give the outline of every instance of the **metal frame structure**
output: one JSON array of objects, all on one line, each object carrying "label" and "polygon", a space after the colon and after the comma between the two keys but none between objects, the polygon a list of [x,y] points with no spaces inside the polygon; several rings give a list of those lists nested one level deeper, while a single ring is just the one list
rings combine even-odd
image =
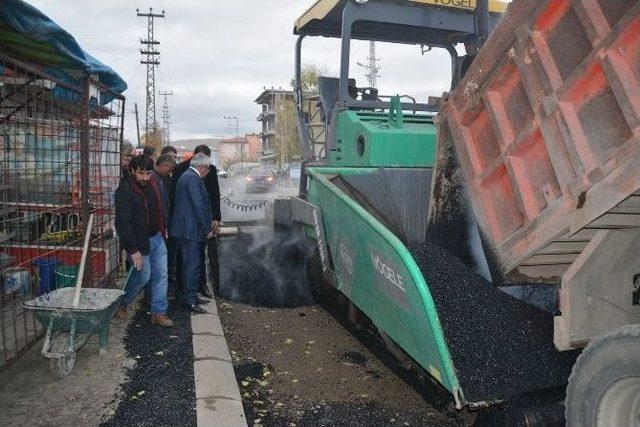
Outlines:
[{"label": "metal frame structure", "polygon": [[[303,159],[303,171],[300,184],[300,194],[304,196],[306,189],[306,177],[304,173],[304,164],[320,160],[316,153],[328,153],[334,138],[333,126],[336,122],[333,118],[342,111],[350,109],[373,109],[388,110],[391,106],[390,101],[353,99],[349,92],[349,73],[351,39],[408,44],[423,45],[442,48],[448,51],[451,57],[452,81],[452,89],[459,80],[461,63],[455,48],[456,43],[468,41],[481,45],[492,27],[496,26],[500,15],[490,13],[489,0],[479,0],[475,11],[455,8],[435,7],[427,2],[393,2],[387,1],[365,2],[357,2],[353,0],[344,0],[330,5],[334,8],[322,19],[301,23],[301,18],[293,31],[298,37],[295,50],[295,82],[294,96],[296,107],[299,137]],[[303,40],[308,36],[319,36],[341,38],[340,80],[338,101],[333,111],[330,123],[325,131],[326,137],[322,143],[326,147],[316,148],[311,136],[311,126],[305,114],[305,99],[301,85]],[[400,107],[405,110],[435,113],[438,109],[436,104],[403,102]]]},{"label": "metal frame structure", "polygon": [[[125,97],[113,92],[89,75],[81,77],[78,85],[66,83],[45,72],[40,67],[25,63],[0,53],[0,179],[0,271],[2,278],[0,289],[0,370],[5,367],[38,339],[42,331],[30,312],[24,310],[22,303],[55,287],[74,285],[84,237],[85,220],[92,212],[95,218],[85,280],[90,287],[107,286],[119,265],[119,247],[114,225],[113,195],[120,179],[120,148],[123,136]],[[105,97],[113,100],[102,104]]]},{"label": "metal frame structure", "polygon": [[139,51],[145,57],[139,62],[146,66],[146,97],[145,130],[145,136],[157,128],[156,113],[155,73],[155,69],[160,63],[158,59],[160,54],[155,48],[161,43],[154,39],[154,18],[165,18],[164,9],[160,14],[154,13],[151,7],[148,13],[142,13],[136,8],[137,17],[147,17],[147,38],[139,41],[145,47]]},{"label": "metal frame structure", "polygon": [[[479,0],[475,13],[463,10],[439,7],[418,6],[409,2],[402,3],[392,2],[370,2],[358,3],[352,0],[348,0],[341,4],[336,5],[339,9],[339,20],[331,19],[329,13],[324,20],[307,24],[300,28],[295,28],[294,33],[298,35],[295,54],[295,79],[296,83],[294,93],[297,113],[299,137],[302,145],[304,160],[308,162],[314,160],[316,150],[311,146],[309,134],[310,130],[304,114],[304,96],[301,85],[302,63],[302,45],[305,37],[310,36],[336,37],[342,39],[340,62],[340,89],[338,102],[333,112],[333,116],[347,109],[390,109],[390,102],[353,99],[349,93],[349,63],[352,39],[408,44],[425,45],[445,49],[451,55],[452,87],[457,84],[459,74],[457,70],[460,64],[454,44],[469,41],[481,44],[491,28],[497,24],[499,16],[489,13],[489,0]],[[402,103],[402,108],[413,111],[436,112],[438,107],[432,103]],[[332,133],[329,128],[326,133],[329,137]]]}]

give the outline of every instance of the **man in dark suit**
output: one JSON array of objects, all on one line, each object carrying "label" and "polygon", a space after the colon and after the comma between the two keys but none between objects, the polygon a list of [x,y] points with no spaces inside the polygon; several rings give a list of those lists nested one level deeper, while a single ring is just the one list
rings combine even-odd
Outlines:
[{"label": "man in dark suit", "polygon": [[[166,220],[166,224],[170,224],[171,214],[170,194],[171,184],[171,173],[175,167],[176,163],[174,157],[168,154],[163,154],[155,161],[154,170],[154,175],[160,184],[164,210]],[[176,294],[175,281],[171,279],[174,274],[176,251],[175,245],[168,237],[166,241],[167,251],[167,257],[169,281],[169,287],[168,296],[169,300],[173,300]]]},{"label": "man in dark suit", "polygon": [[200,302],[197,293],[203,271],[203,260],[202,256],[207,240],[213,233],[213,223],[209,196],[204,181],[210,172],[210,158],[201,152],[192,157],[189,168],[180,176],[176,185],[170,234],[176,241],[182,263],[182,269],[183,301],[192,313],[207,313],[198,305]]},{"label": "man in dark suit", "polygon": [[[217,174],[217,168],[213,165],[209,165],[209,171],[204,180],[205,187],[209,196],[212,218],[212,227],[216,233],[209,239],[205,247],[207,252],[211,271],[211,276],[214,288],[217,289],[219,285],[219,272],[217,250],[217,243],[215,237],[221,220],[220,199],[220,193]],[[173,172],[172,185],[170,197],[172,206],[175,206],[174,201],[176,197],[177,188],[177,184],[180,177],[190,166],[190,160],[177,164]],[[203,269],[199,289],[202,294],[207,297],[212,297],[206,285],[206,271]],[[210,158],[212,149],[205,145],[198,145],[194,151],[194,156],[198,154],[203,154]],[[205,252],[204,248],[201,255],[204,263]],[[180,261],[180,257],[178,257],[178,265]]]},{"label": "man in dark suit", "polygon": [[169,193],[171,186],[171,173],[175,167],[175,160],[169,155],[163,154],[155,161],[153,174],[161,184],[161,194],[163,198],[163,204],[165,211],[166,223],[169,224],[170,220],[171,205],[169,197]]}]

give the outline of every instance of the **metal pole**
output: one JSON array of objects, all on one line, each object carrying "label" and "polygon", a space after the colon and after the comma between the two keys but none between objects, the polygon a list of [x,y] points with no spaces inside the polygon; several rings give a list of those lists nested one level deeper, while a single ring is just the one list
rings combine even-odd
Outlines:
[{"label": "metal pole", "polygon": [[164,92],[159,92],[159,95],[163,96],[164,100],[163,105],[163,126],[164,130],[163,141],[163,146],[167,146],[170,145],[170,115],[168,103],[168,96],[173,96],[173,91],[166,91]]},{"label": "metal pole", "polygon": [[[241,149],[240,158],[240,166],[241,174],[244,170],[244,143],[243,141],[240,145],[240,151]],[[238,141],[239,131],[239,125],[238,118],[239,117],[235,116],[235,126],[236,142]]]},{"label": "metal pole", "polygon": [[305,173],[305,163],[313,160],[313,153],[311,149],[303,113],[303,98],[301,77],[302,71],[302,45],[305,35],[300,35],[297,40],[296,44],[295,65],[295,78],[294,101],[296,105],[296,115],[299,143],[303,157],[301,164],[301,172],[299,186],[299,197],[303,199],[307,198],[307,177]]},{"label": "metal pole", "polygon": [[302,70],[301,60],[302,50],[302,43],[304,39],[305,35],[300,35],[297,40],[296,44],[295,65],[295,78],[294,99],[296,111],[296,118],[298,126],[298,132],[299,144],[304,161],[313,161],[313,153],[310,147],[310,143],[307,131],[307,125],[304,120],[303,104],[304,100],[304,95],[302,91],[302,84],[301,80]]},{"label": "metal pole", "polygon": [[147,40],[139,40],[143,47],[140,52],[145,58],[139,62],[147,66],[146,85],[146,104],[145,127],[145,135],[149,135],[150,132],[156,130],[155,75],[155,67],[160,64],[158,60],[160,53],[155,49],[160,43],[154,39],[154,18],[165,18],[164,10],[159,14],[153,12],[151,7],[148,13],[141,13],[136,9],[137,17],[146,17],[148,22],[147,35]]},{"label": "metal pole", "polygon": [[120,154],[120,150],[124,141],[124,131],[125,111],[125,99],[122,99],[122,102],[120,112],[121,116],[120,127],[120,135],[119,142],[120,146],[118,148],[118,154]]},{"label": "metal pole", "polygon": [[136,120],[137,138],[137,146],[138,148],[142,148],[140,137],[139,115],[138,110],[137,103],[134,103],[135,115]]},{"label": "metal pole", "polygon": [[447,45],[443,47],[449,52],[451,60],[451,71],[452,73],[451,90],[455,89],[460,80],[460,74],[458,66],[458,55],[454,45]]},{"label": "metal pole", "polygon": [[[230,134],[233,130],[234,137],[234,141],[235,145],[234,150],[237,157],[238,151],[238,145],[239,143],[238,138],[239,128],[238,115],[233,115],[231,116],[223,116],[227,130]],[[239,147],[240,161],[240,173],[244,172],[243,171],[243,164],[244,150],[243,143],[240,143]],[[235,121],[235,126],[232,130],[232,121]]]},{"label": "metal pole", "polygon": [[353,13],[352,8],[355,7],[353,3],[348,1],[343,10],[342,17],[341,53],[340,78],[339,103],[343,103],[347,102],[351,99],[348,86],[349,80],[349,70],[350,48],[353,20]]}]

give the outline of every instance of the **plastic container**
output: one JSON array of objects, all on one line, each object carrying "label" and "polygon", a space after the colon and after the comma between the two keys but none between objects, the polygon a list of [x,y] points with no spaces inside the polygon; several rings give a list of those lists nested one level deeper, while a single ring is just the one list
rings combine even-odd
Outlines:
[{"label": "plastic container", "polygon": [[11,265],[13,258],[13,257],[4,252],[0,252],[0,269],[3,269]]},{"label": "plastic container", "polygon": [[55,271],[56,267],[60,264],[60,260],[54,258],[52,259],[48,258],[44,258],[36,261],[34,264],[38,267],[39,271],[40,286],[39,287],[39,295],[47,293],[55,289]]},{"label": "plastic container", "polygon": [[23,268],[16,267],[5,270],[2,274],[2,288],[4,293],[8,295],[21,290],[23,294],[27,294],[29,292],[30,284],[30,276],[29,271]]},{"label": "plastic container", "polygon": [[78,270],[78,264],[74,265],[58,265],[55,269],[55,281],[56,289],[70,287],[74,287],[76,283],[77,274]]}]

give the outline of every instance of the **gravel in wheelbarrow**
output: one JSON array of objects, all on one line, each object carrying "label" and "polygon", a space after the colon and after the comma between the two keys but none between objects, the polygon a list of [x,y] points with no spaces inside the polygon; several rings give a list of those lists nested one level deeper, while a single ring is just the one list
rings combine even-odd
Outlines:
[{"label": "gravel in wheelbarrow", "polygon": [[79,304],[77,308],[73,308],[73,301],[75,289],[70,287],[55,290],[24,303],[24,307],[31,310],[42,311],[52,311],[57,310],[87,312],[88,311],[100,311],[109,307],[124,295],[124,291],[117,289],[95,289],[91,288],[81,289]]}]

